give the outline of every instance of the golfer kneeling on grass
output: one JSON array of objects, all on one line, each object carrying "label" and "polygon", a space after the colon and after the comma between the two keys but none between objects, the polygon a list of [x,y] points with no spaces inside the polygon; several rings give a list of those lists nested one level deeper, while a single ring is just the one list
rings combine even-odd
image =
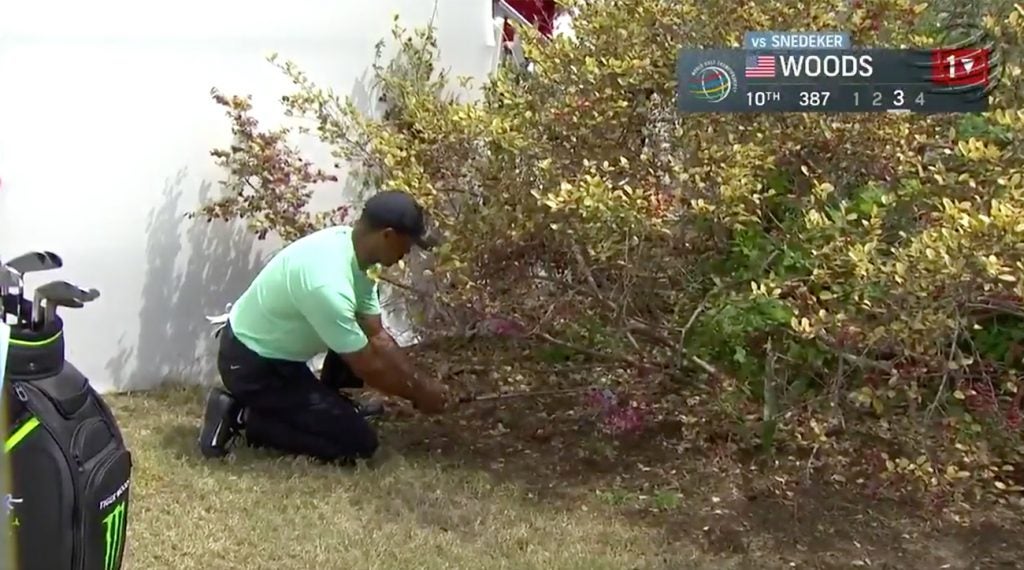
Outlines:
[{"label": "golfer kneeling on grass", "polygon": [[[289,244],[271,260],[232,307],[220,338],[218,369],[226,390],[216,388],[208,395],[199,444],[206,457],[224,456],[231,440],[243,429],[249,444],[330,461],[349,461],[374,455],[379,439],[357,404],[339,392],[344,388],[360,388],[365,384],[380,391],[410,400],[423,413],[439,413],[445,406],[445,392],[440,384],[416,374],[382,324],[376,284],[365,272],[374,265],[392,266],[409,253],[414,245],[429,250],[436,242],[427,236],[422,209],[409,194],[387,190],[370,197],[354,227],[339,226],[321,230]],[[319,380],[306,364],[310,359],[326,351],[327,355]]]}]

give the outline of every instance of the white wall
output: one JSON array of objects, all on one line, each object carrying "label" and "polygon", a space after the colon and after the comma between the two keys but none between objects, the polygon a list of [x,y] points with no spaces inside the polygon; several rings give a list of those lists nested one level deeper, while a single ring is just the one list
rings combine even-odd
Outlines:
[{"label": "white wall", "polygon": [[[221,176],[208,151],[230,143],[230,124],[208,93],[215,86],[227,94],[253,94],[258,117],[269,126],[282,119],[277,99],[291,90],[286,78],[264,59],[271,51],[296,62],[316,81],[339,92],[364,97],[376,41],[389,38],[394,13],[407,28],[426,24],[433,17],[438,30],[443,64],[454,74],[483,79],[494,64],[495,54],[490,0],[341,0],[295,0],[286,3],[232,0],[155,3],[118,0],[8,2],[0,13],[0,254],[2,260],[31,249],[50,249],[65,257],[64,269],[29,276],[29,288],[55,278],[101,290],[101,298],[81,310],[64,310],[69,358],[102,391],[149,388],[168,378],[207,383],[215,380],[214,348],[204,316],[218,312],[243,290],[275,243],[257,243],[237,226],[188,222],[182,216],[215,191]],[[321,205],[336,200],[345,186],[343,181],[316,198]],[[305,140],[302,147],[312,158],[326,158],[325,150]]]}]

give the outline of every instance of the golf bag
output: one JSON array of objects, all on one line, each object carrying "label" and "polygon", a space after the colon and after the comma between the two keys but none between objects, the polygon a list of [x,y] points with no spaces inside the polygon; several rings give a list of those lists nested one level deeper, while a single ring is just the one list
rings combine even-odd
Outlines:
[{"label": "golf bag", "polygon": [[5,441],[11,484],[3,503],[15,553],[14,570],[117,570],[121,567],[125,544],[132,458],[110,408],[79,371],[64,359],[63,321],[58,317],[37,331],[22,326],[12,328],[3,393],[7,415]]}]

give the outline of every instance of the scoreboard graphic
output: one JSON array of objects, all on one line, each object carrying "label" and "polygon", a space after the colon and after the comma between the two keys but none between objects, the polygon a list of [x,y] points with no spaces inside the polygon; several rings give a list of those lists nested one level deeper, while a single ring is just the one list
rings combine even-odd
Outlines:
[{"label": "scoreboard graphic", "polygon": [[988,96],[997,81],[998,59],[991,46],[962,44],[940,49],[923,50],[850,47],[848,36],[840,32],[787,33],[783,32],[752,32],[747,34],[744,49],[682,49],[677,60],[678,89],[677,106],[681,113],[806,112],[834,113],[867,112],[959,113],[985,112],[988,108]]}]

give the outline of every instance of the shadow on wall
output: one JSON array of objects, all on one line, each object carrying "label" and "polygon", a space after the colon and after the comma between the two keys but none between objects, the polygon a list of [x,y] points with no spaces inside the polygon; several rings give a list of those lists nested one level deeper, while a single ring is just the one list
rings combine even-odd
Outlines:
[{"label": "shadow on wall", "polygon": [[[186,212],[179,204],[182,194],[181,186],[186,177],[186,169],[181,170],[165,184],[162,204],[150,212],[147,230],[146,258],[148,262],[142,294],[142,303],[139,315],[139,336],[134,346],[125,346],[125,338],[121,339],[121,351],[106,364],[116,390],[151,388],[167,380],[209,384],[217,380],[215,366],[216,344],[205,316],[223,313],[226,304],[234,301],[244,290],[265,262],[265,256],[257,251],[257,239],[243,228],[216,221],[208,223],[204,219],[188,220],[184,218]],[[212,183],[203,181],[198,193],[198,204],[209,199]]]},{"label": "shadow on wall", "polygon": [[[380,93],[373,83],[374,75],[372,70],[368,70],[353,82],[350,98],[353,104],[360,114],[375,121],[379,121],[383,118],[386,108],[386,104],[380,100]],[[366,187],[359,162],[350,161],[345,165],[349,173],[344,179],[344,184],[340,194],[343,201],[359,208],[367,197],[375,193],[376,189]]]}]

